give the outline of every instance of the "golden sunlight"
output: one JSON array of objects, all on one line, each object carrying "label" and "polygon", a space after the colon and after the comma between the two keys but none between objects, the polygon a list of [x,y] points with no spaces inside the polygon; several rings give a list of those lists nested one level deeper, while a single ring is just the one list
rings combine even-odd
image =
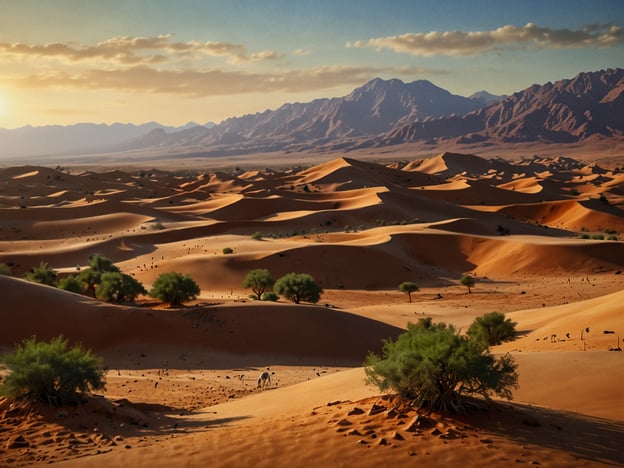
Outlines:
[{"label": "golden sunlight", "polygon": [[8,115],[8,102],[6,97],[4,93],[0,90],[0,120]]}]

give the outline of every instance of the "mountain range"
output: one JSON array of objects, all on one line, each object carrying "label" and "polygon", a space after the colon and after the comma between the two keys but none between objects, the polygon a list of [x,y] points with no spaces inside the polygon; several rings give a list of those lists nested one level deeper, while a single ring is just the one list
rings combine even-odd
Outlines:
[{"label": "mountain range", "polygon": [[458,144],[496,144],[521,142],[569,143],[599,138],[621,138],[624,134],[624,69],[609,69],[582,73],[573,78],[531,87],[508,96],[498,96],[482,91],[468,97],[455,95],[425,80],[405,83],[398,79],[384,80],[376,78],[343,97],[318,99],[307,103],[290,103],[273,110],[226,119],[218,124],[199,125],[192,122],[182,127],[166,127],[154,122],[142,125],[120,124],[109,125],[80,124],[67,127],[25,127],[13,130],[0,130],[0,158],[50,154],[70,154],[143,150],[171,154],[193,154],[214,155],[247,154],[278,151],[285,152],[315,150],[347,150],[419,142],[435,145],[451,142]]}]

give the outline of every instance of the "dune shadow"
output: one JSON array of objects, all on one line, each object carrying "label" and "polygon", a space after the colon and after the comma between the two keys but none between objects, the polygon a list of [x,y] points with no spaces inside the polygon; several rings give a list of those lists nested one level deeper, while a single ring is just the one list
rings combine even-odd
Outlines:
[{"label": "dune shadow", "polygon": [[524,446],[530,445],[565,452],[579,458],[617,466],[624,466],[624,452],[621,445],[624,440],[624,421],[606,419],[565,411],[559,411],[517,403],[495,403],[487,410],[487,417],[472,415],[458,418],[481,429]]}]

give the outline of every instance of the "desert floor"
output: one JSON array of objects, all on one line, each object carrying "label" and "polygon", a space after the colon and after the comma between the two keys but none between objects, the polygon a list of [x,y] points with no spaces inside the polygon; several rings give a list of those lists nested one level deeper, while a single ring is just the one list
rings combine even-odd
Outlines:
[{"label": "desert floor", "polygon": [[[216,172],[206,169],[91,170],[34,166],[0,168],[0,261],[10,266],[13,277],[1,276],[0,351],[7,351],[27,336],[47,339],[61,334],[103,355],[107,369],[107,389],[78,407],[27,407],[0,399],[0,465],[121,466],[366,466],[423,463],[427,466],[505,466],[523,464],[550,466],[624,466],[624,363],[621,348],[624,335],[623,288],[624,175],[619,169],[561,157],[513,161],[447,153],[428,159],[377,163],[339,157],[315,166]],[[518,338],[492,349],[496,353],[510,352],[518,362],[519,386],[512,401],[493,401],[466,415],[423,414],[366,384],[362,362],[369,351],[379,352],[383,339],[395,337],[410,323],[427,316],[465,330],[475,317],[491,311],[503,312],[517,323]],[[161,272],[189,273],[202,288],[198,299],[172,310],[145,296],[135,304],[114,305],[23,280],[24,274],[44,260],[64,276],[78,271],[98,252],[149,288]],[[268,268],[276,278],[290,272],[309,272],[325,289],[318,305],[252,301],[240,282],[254,268]],[[397,288],[402,281],[414,281],[420,288],[409,301]],[[263,369],[271,373],[271,387],[257,389],[256,380]],[[457,280],[468,273],[478,280],[470,293]]]}]

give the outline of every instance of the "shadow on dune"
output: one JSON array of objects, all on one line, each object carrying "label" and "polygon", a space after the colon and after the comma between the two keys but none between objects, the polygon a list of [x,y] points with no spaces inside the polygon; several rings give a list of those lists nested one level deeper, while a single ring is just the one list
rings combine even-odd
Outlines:
[{"label": "shadow on dune", "polygon": [[622,421],[604,419],[566,411],[557,411],[529,405],[515,403],[509,404],[495,403],[487,412],[456,417],[458,419],[487,432],[524,446],[534,446],[562,451],[579,458],[617,466],[624,466],[624,453],[621,448],[624,437],[624,425]]}]

